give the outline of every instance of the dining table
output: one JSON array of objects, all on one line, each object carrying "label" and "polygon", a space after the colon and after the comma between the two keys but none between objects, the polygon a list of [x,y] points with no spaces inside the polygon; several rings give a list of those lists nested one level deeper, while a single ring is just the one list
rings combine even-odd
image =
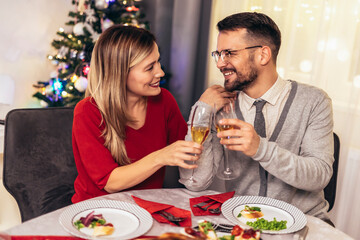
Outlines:
[{"label": "dining table", "polygon": [[[106,195],[87,200],[85,201],[102,200],[113,200],[136,204],[134,200],[133,196],[151,201],[172,205],[179,208],[191,211],[189,199],[206,195],[217,194],[217,191],[209,190],[196,192],[188,190],[184,188],[165,188],[161,189],[131,190]],[[60,215],[69,208],[76,204],[73,204],[68,206],[40,216],[24,222],[0,233],[0,238],[9,239],[15,236],[72,236],[59,222]],[[306,214],[306,226],[308,229],[305,240],[317,240],[321,239],[334,240],[342,240],[353,239],[342,231],[317,218]],[[153,218],[152,225],[148,231],[142,235],[143,237],[150,236],[157,236],[169,232],[178,233],[182,231],[184,227],[175,226],[165,223],[160,223]],[[196,216],[192,214],[191,216],[192,226],[197,226],[199,221],[206,220],[211,222],[227,224],[234,224],[222,215],[224,214],[216,215]],[[283,234],[275,234],[261,233],[261,239],[266,240],[293,240],[302,239],[298,232]]]}]

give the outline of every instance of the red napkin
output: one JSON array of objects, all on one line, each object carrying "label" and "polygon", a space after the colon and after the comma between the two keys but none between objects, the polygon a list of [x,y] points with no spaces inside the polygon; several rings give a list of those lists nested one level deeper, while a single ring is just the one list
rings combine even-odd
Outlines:
[{"label": "red napkin", "polygon": [[[213,213],[209,212],[209,209],[214,209],[220,206],[227,200],[233,197],[235,192],[236,191],[234,191],[230,192],[212,195],[206,195],[194,198],[190,198],[190,206],[192,211],[195,216],[212,215],[220,215],[220,213]],[[208,200],[215,200],[217,203],[211,206],[205,211],[197,207],[193,207],[193,205],[203,202],[207,201]],[[204,208],[206,206],[205,204]]]},{"label": "red napkin", "polygon": [[170,213],[176,217],[181,217],[186,218],[184,221],[178,222],[180,226],[185,227],[190,227],[192,226],[191,213],[190,211],[183,209],[172,206],[174,205],[163,204],[161,203],[144,200],[135,196],[132,195],[133,198],[138,205],[148,211],[152,216],[156,220],[161,223],[168,223],[172,225],[177,226],[177,225],[167,220],[156,212],[161,210],[165,210],[165,211]]},{"label": "red napkin", "polygon": [[11,240],[82,240],[83,238],[74,237],[70,236],[11,236]]}]

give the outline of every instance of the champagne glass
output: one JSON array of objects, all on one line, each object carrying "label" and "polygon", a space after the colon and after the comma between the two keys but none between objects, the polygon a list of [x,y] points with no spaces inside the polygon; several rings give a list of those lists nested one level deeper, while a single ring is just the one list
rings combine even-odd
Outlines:
[{"label": "champagne glass", "polygon": [[[196,106],[193,113],[191,120],[191,132],[192,140],[197,143],[202,144],[203,144],[209,134],[210,130],[210,125],[211,113],[206,112],[206,108],[203,106]],[[192,169],[192,173],[189,179],[186,180],[188,185],[189,184],[193,184],[197,182],[196,181],[193,177],[194,171],[196,169]],[[185,182],[179,181],[184,184],[185,184]],[[195,164],[194,160],[192,164]]]},{"label": "champagne glass", "polygon": [[[237,178],[240,174],[240,170],[238,166],[237,165],[239,165],[238,161],[234,160],[233,163],[234,166],[230,166],[229,154],[229,150],[224,146],[224,160],[223,164],[219,164],[219,167],[217,173],[217,177],[223,180],[231,180]],[[234,103],[230,102],[231,103],[227,104],[217,111],[216,106],[215,104],[215,106],[214,123],[217,130],[217,132],[223,131],[230,130],[234,128],[234,126],[230,125],[223,125],[219,123],[220,120],[225,119],[237,119],[234,108]],[[236,168],[234,168],[235,166],[236,165]]]}]

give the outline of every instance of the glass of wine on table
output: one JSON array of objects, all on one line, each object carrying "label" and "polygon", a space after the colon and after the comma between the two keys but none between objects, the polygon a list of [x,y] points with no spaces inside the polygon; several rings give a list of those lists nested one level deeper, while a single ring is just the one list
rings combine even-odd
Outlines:
[{"label": "glass of wine on table", "polygon": [[[191,131],[192,141],[197,142],[195,143],[203,144],[209,134],[210,130],[211,116],[211,112],[207,111],[205,107],[199,105],[195,107],[193,114],[191,117]],[[196,181],[193,176],[195,169],[192,169],[192,173],[189,179],[187,179],[184,181],[180,180],[181,183],[190,185],[195,184],[196,184]],[[195,164],[195,162],[192,163]]]},{"label": "glass of wine on table", "polygon": [[[224,145],[224,159],[223,163],[220,163],[219,166],[217,173],[217,177],[223,180],[231,180],[236,178],[240,176],[239,162],[234,159],[229,159],[229,151]],[[234,129],[234,126],[230,125],[223,125],[219,123],[220,120],[225,119],[237,119],[234,108],[234,103],[230,102],[218,110],[217,109],[215,104],[214,109],[215,112],[214,117],[214,123],[216,128],[218,132],[223,131]]]}]

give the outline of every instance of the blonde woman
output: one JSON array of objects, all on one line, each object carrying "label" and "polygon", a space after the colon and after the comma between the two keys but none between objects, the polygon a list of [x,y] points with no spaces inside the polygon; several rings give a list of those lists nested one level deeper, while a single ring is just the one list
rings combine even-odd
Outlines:
[{"label": "blonde woman", "polygon": [[93,50],[89,76],[89,82],[85,98],[76,105],[74,113],[73,132],[73,151],[78,172],[78,176],[75,181],[75,193],[72,199],[74,203],[95,197],[128,189],[139,189],[162,188],[166,165],[177,166],[189,169],[196,167],[183,161],[196,161],[202,150],[201,145],[188,141],[183,140],[187,131],[187,125],[182,116],[175,100],[169,92],[159,86],[160,79],[164,76],[159,60],[160,56],[154,36],[149,32],[143,29],[116,25],[111,27],[102,33]]}]

